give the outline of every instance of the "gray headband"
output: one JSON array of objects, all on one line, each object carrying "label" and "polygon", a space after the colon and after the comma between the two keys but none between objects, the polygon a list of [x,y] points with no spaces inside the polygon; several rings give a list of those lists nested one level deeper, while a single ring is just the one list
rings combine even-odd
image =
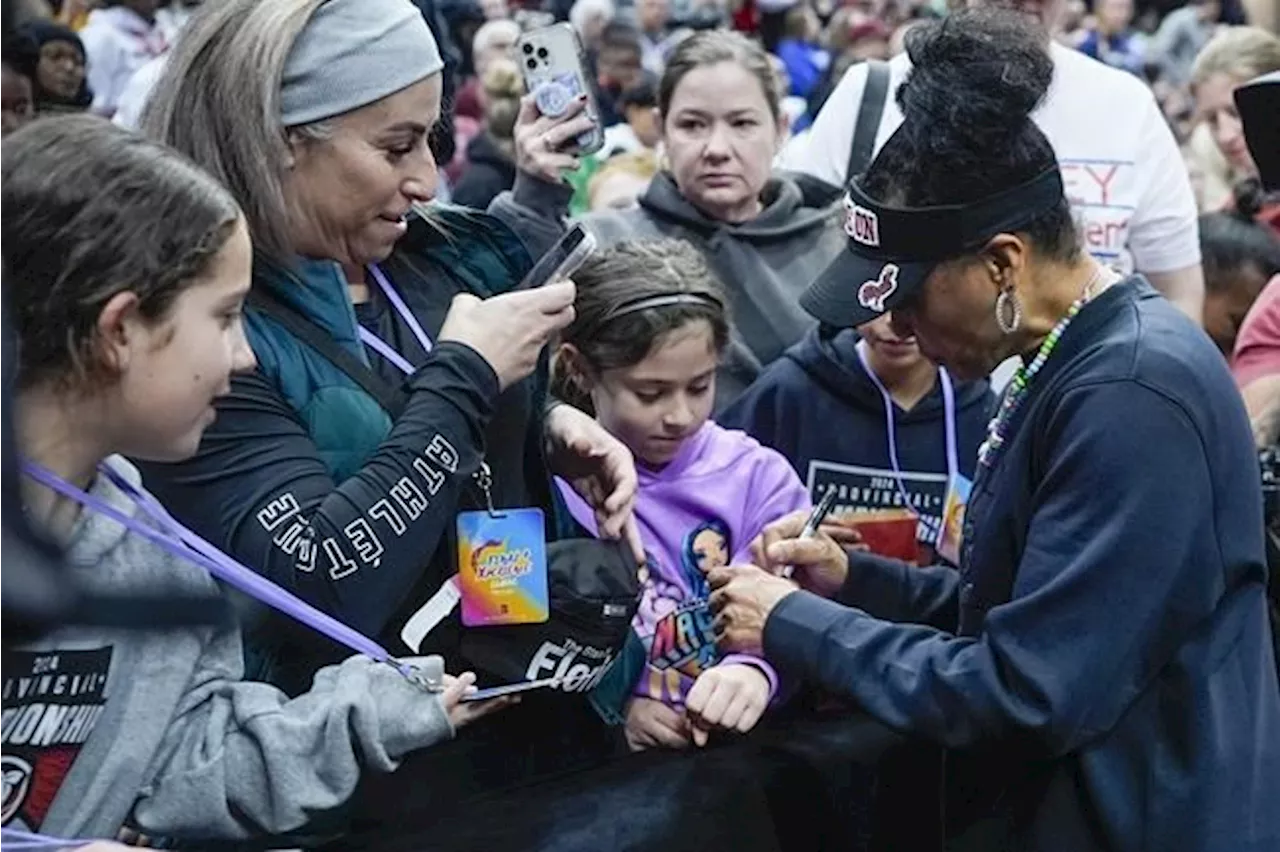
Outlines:
[{"label": "gray headband", "polygon": [[719,300],[706,294],[690,292],[677,293],[648,296],[624,302],[610,311],[600,320],[599,326],[625,315],[655,308],[682,305],[693,305],[723,310],[724,306]]},{"label": "gray headband", "polygon": [[327,119],[370,104],[422,80],[444,68],[440,52],[423,16],[408,0],[327,0],[317,8],[292,46],[286,60],[281,87],[281,120],[286,128]]}]

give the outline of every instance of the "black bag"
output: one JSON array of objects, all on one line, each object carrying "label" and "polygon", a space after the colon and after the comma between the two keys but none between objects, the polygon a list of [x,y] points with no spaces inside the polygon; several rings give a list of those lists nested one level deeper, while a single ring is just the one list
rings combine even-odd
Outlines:
[{"label": "black bag", "polygon": [[[638,569],[628,543],[581,538],[548,543],[547,554],[550,619],[546,623],[461,629],[461,654],[475,668],[482,681],[502,684],[557,677],[561,691],[585,694],[599,682],[626,643],[641,593]],[[248,300],[251,305],[273,319],[335,365],[375,399],[394,418],[402,412],[407,401],[405,392],[372,371],[367,365],[334,342],[331,336],[300,312],[268,294],[253,289]]]},{"label": "black bag", "polygon": [[627,640],[640,597],[638,571],[628,542],[581,538],[548,543],[548,573],[550,617],[546,623],[498,626],[462,630],[461,655],[482,674],[491,676],[497,683],[513,683],[554,677],[559,680],[558,688],[567,693],[587,693],[604,677]]}]

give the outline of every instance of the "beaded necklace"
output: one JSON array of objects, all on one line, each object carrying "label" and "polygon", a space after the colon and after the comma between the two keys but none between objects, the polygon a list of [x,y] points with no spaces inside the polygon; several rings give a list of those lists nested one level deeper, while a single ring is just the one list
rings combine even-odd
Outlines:
[{"label": "beaded necklace", "polygon": [[1009,426],[1025,399],[1032,381],[1050,357],[1066,328],[1083,307],[1093,298],[1095,287],[1103,277],[1103,268],[1099,267],[1086,285],[1080,297],[1072,303],[1068,310],[1041,344],[1030,364],[1020,364],[1010,382],[1010,389],[1005,395],[996,414],[988,423],[986,438],[979,448],[979,465],[989,470],[993,468],[1008,437]]}]

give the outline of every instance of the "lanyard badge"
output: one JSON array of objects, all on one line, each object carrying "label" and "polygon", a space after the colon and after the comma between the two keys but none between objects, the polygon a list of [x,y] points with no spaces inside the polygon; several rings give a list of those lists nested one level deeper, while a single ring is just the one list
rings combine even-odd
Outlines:
[{"label": "lanyard badge", "polygon": [[461,512],[457,519],[458,577],[462,608],[462,623],[468,627],[538,623],[549,620],[549,596],[544,517],[541,508],[525,508],[496,511],[491,494],[491,473],[487,464],[482,464],[476,478],[485,495],[486,510]]},{"label": "lanyard badge", "polygon": [[[474,477],[485,498],[486,509],[460,513],[457,518],[458,575],[446,581],[433,597],[414,613],[402,628],[401,637],[408,647],[418,649],[428,633],[461,603],[463,624],[468,627],[546,622],[550,615],[544,516],[539,508],[496,510],[492,497],[492,471],[484,461]],[[431,340],[385,274],[374,264],[368,269],[379,288],[426,353],[432,350]],[[405,357],[362,325],[359,329],[361,340],[409,376],[415,369]]]},{"label": "lanyard badge", "polygon": [[407,646],[417,651],[428,634],[462,603],[462,624],[469,627],[515,624],[542,623],[549,619],[549,594],[544,519],[542,511],[536,508],[496,510],[492,496],[492,471],[483,461],[473,477],[484,494],[486,510],[459,513],[457,520],[457,549],[459,573],[446,580],[435,594],[408,619],[401,632],[401,638]]}]

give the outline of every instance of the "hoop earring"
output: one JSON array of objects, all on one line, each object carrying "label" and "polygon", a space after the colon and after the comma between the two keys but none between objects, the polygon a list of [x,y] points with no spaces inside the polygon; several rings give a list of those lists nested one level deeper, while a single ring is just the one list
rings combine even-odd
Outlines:
[{"label": "hoop earring", "polygon": [[1022,320],[1022,307],[1012,288],[1001,289],[995,304],[995,319],[1001,331],[1006,335],[1011,334],[1019,328]]}]

